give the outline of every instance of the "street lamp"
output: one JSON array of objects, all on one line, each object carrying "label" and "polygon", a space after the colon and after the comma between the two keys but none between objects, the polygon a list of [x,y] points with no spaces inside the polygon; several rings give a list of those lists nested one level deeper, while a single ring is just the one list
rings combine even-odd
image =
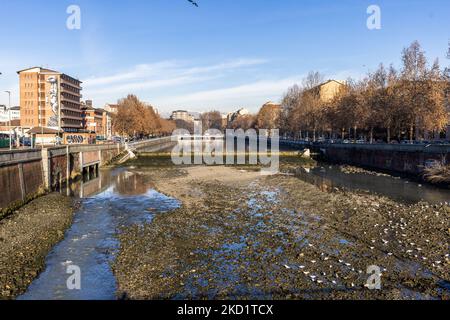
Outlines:
[{"label": "street lamp", "polygon": [[12,142],[11,125],[11,92],[9,91],[5,91],[5,93],[8,93],[9,101],[8,115],[9,125],[9,149],[12,150]]}]

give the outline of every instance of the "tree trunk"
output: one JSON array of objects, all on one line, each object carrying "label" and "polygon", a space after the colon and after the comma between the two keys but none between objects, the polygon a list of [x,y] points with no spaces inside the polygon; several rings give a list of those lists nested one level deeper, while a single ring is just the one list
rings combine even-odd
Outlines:
[{"label": "tree trunk", "polygon": [[387,129],[387,143],[389,144],[391,140],[391,130],[389,126]]},{"label": "tree trunk", "polygon": [[370,144],[373,144],[373,127],[371,127],[370,132]]},{"label": "tree trunk", "polygon": [[413,142],[414,129],[414,125],[410,125],[409,136],[410,140],[410,144],[414,143]]}]

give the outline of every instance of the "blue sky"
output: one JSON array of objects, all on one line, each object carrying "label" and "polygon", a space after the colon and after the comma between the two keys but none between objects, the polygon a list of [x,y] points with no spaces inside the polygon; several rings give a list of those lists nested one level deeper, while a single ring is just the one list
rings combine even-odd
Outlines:
[{"label": "blue sky", "polygon": [[[77,0],[17,0],[13,1],[1,0],[0,19],[0,37],[2,45],[0,52],[0,105],[8,102],[3,90],[13,90],[13,104],[18,103],[18,79],[16,71],[28,67],[39,65],[55,69],[77,77],[84,82],[83,96],[87,99],[93,99],[94,105],[100,107],[109,102],[113,102],[129,93],[134,93],[164,113],[180,108],[196,111],[218,109],[224,112],[246,107],[253,111],[269,100],[277,101],[289,86],[300,81],[309,70],[319,70],[329,78],[345,79],[349,76],[358,77],[377,66],[381,62],[399,65],[401,49],[418,39],[431,60],[439,56],[442,65],[449,64],[445,57],[450,34],[450,2],[446,0],[338,0],[198,0],[198,9],[185,0],[131,0],[127,1]],[[382,15],[382,30],[371,30],[366,27],[367,7],[372,4],[380,5]],[[81,30],[66,29],[67,7],[76,3],[81,9]]]}]

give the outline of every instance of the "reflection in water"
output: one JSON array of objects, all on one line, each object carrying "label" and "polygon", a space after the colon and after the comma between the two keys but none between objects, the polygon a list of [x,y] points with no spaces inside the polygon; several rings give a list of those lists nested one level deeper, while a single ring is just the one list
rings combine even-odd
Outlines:
[{"label": "reflection in water", "polygon": [[[61,299],[96,299],[115,299],[116,289],[116,283],[110,265],[118,248],[118,242],[115,236],[121,227],[137,224],[150,223],[156,214],[176,209],[180,205],[177,200],[167,197],[153,190],[151,182],[145,177],[123,169],[101,172],[99,176],[88,182],[81,182],[69,187],[66,192],[80,199],[80,206],[75,215],[73,225],[66,233],[65,239],[53,248],[46,260],[46,269],[30,286],[27,292],[18,299],[42,299],[46,300]],[[69,276],[66,272],[69,265],[75,265],[81,268],[81,290],[68,290],[66,282]]]},{"label": "reflection in water", "polygon": [[302,180],[317,186],[323,191],[330,192],[335,188],[346,188],[354,190],[362,190],[388,197],[395,200],[408,203],[415,203],[423,201],[433,204],[441,203],[450,201],[450,190],[438,188],[430,185],[424,185],[399,178],[390,176],[380,176],[361,173],[343,173],[338,166],[324,164],[308,171],[300,169],[296,171],[296,176]]}]

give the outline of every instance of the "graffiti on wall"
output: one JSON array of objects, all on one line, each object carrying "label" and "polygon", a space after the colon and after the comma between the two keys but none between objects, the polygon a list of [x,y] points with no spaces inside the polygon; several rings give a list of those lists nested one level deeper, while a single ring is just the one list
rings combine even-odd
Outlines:
[{"label": "graffiti on wall", "polygon": [[68,135],[66,139],[68,144],[83,144],[85,139],[82,135],[78,135],[74,134],[72,135]]},{"label": "graffiti on wall", "polygon": [[59,112],[58,93],[59,95],[58,88],[58,81],[56,77],[52,76],[47,79],[50,84],[51,85],[49,93],[49,101],[52,111],[52,115],[49,119],[47,125],[49,127],[51,127],[58,128],[59,124]]}]

